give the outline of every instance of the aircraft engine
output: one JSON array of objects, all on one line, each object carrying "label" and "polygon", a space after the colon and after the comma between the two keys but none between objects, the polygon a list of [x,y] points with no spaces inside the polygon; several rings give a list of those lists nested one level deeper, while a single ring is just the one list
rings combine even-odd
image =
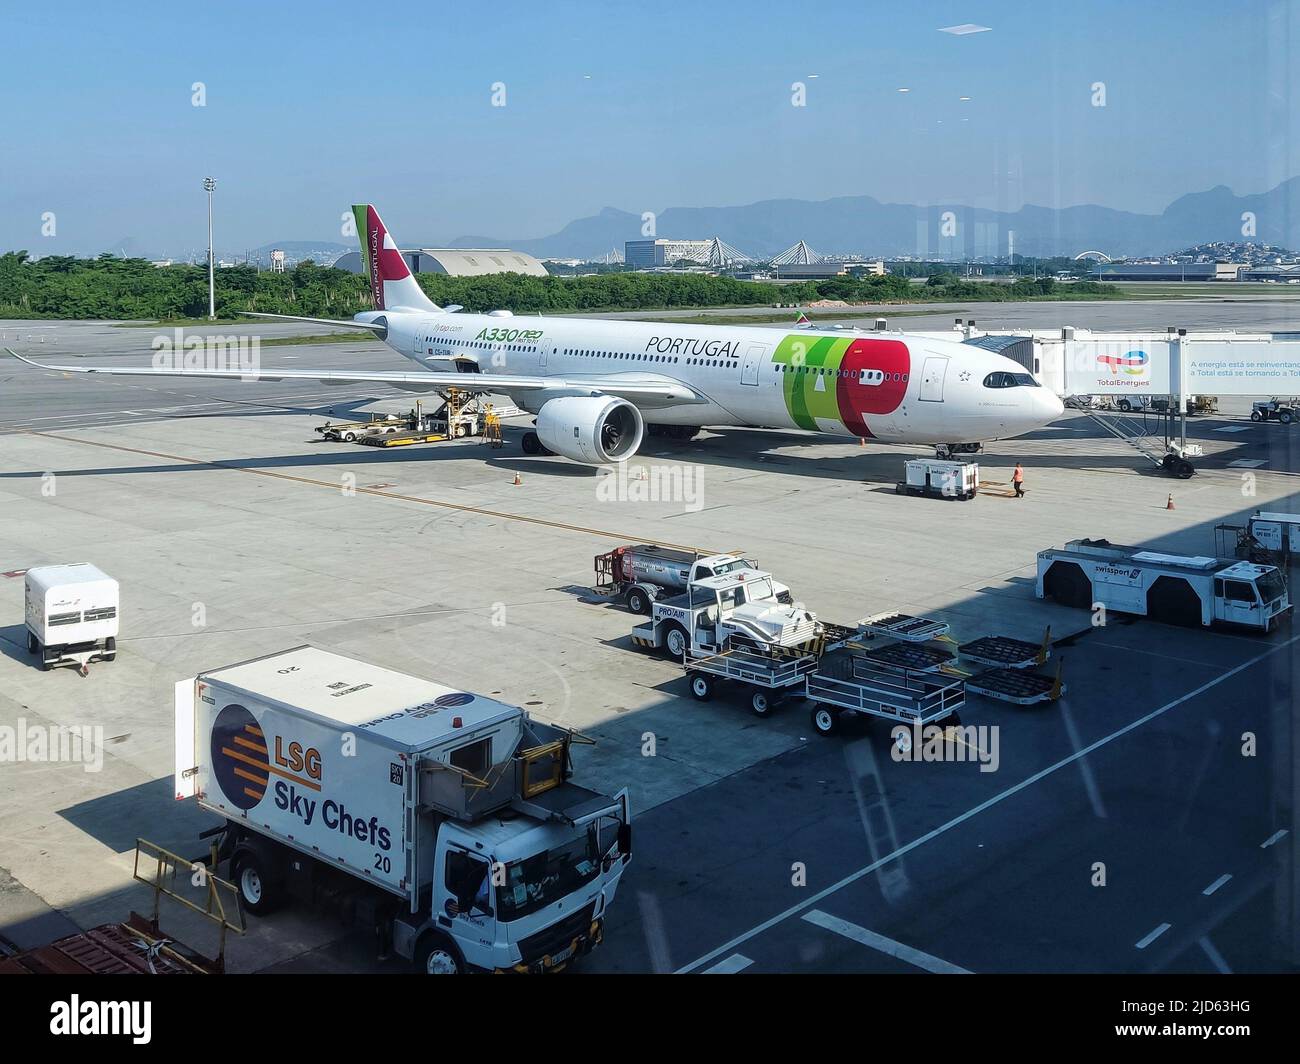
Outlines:
[{"label": "aircraft engine", "polygon": [[539,410],[536,423],[537,438],[550,451],[577,462],[590,465],[606,465],[628,459],[638,451],[644,432],[644,422],[640,411],[626,400],[605,396],[570,396],[547,400]]}]

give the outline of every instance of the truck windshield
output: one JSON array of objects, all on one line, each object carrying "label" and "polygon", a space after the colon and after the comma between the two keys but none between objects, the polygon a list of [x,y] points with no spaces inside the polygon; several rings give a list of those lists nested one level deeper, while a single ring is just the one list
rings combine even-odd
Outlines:
[{"label": "truck windshield", "polygon": [[767,578],[763,578],[745,582],[746,594],[746,602],[763,601],[774,597],[771,581]]},{"label": "truck windshield", "polygon": [[1285,587],[1279,571],[1273,570],[1262,574],[1257,578],[1257,585],[1262,602],[1268,603],[1284,595]]},{"label": "truck windshield", "polygon": [[507,864],[505,868],[505,884],[498,888],[499,919],[503,921],[515,920],[531,914],[555,902],[593,879],[600,870],[597,829],[593,823],[584,834],[560,846]]},{"label": "truck windshield", "polygon": [[745,559],[735,559],[731,561],[720,563],[714,567],[714,575],[724,575],[741,570],[748,570],[756,568],[751,562]]}]

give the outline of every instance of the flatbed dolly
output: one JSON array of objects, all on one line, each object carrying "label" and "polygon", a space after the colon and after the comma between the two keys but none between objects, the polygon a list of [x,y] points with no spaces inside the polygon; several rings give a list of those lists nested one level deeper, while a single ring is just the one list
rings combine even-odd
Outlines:
[{"label": "flatbed dolly", "polygon": [[815,703],[811,718],[813,728],[821,735],[830,735],[838,729],[840,715],[846,711],[882,718],[913,728],[941,721],[959,724],[957,712],[965,703],[965,682],[959,678],[898,671],[878,666],[852,649],[831,652],[821,660],[816,671],[808,675],[805,682],[805,696]]},{"label": "flatbed dolly", "polygon": [[1049,626],[1041,644],[1000,635],[988,636],[959,645],[958,650],[962,656],[977,663],[999,668],[1024,669],[1045,663],[1051,655]]},{"label": "flatbed dolly", "polygon": [[959,678],[918,673],[879,665],[864,656],[860,649],[844,647],[817,655],[809,654],[794,658],[763,654],[747,649],[730,649],[716,654],[696,655],[688,651],[683,660],[692,696],[700,701],[710,701],[720,680],[732,681],[748,689],[751,709],[757,716],[766,717],[783,701],[799,697],[815,702],[811,722],[818,733],[828,735],[837,730],[840,713],[848,711],[881,718],[910,726],[921,726],[949,718],[957,724],[956,712],[964,703],[964,682]]},{"label": "flatbed dolly", "polygon": [[920,643],[946,635],[949,630],[948,623],[928,618],[920,618],[898,613],[884,613],[859,620],[857,626],[858,631],[871,636],[885,636],[905,642]]},{"label": "flatbed dolly", "polygon": [[1017,668],[1005,668],[993,667],[966,678],[965,682],[967,691],[994,699],[1019,705],[1029,705],[1041,702],[1058,700],[1068,689],[1061,679],[1060,668],[1058,664],[1057,674],[1053,676]]}]

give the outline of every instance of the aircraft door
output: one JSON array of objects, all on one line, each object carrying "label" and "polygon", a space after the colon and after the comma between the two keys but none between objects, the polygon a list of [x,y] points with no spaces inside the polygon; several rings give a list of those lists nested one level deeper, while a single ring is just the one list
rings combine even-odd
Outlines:
[{"label": "aircraft door", "polygon": [[943,402],[944,381],[949,360],[947,356],[927,356],[923,362],[922,378],[918,396],[919,401]]},{"label": "aircraft door", "polygon": [[741,377],[741,384],[758,386],[760,371],[767,352],[767,345],[761,344],[751,344],[747,349],[742,362]]}]

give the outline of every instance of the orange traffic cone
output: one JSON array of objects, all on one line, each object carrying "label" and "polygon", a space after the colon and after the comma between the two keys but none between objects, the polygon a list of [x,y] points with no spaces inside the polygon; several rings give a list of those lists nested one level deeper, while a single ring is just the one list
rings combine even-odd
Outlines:
[{"label": "orange traffic cone", "polygon": [[514,476],[513,485],[518,487],[522,482],[520,474],[517,471]]},{"label": "orange traffic cone", "polygon": [[1172,493],[1169,493],[1167,501],[1166,510],[1172,510],[1176,509],[1173,498]]}]

